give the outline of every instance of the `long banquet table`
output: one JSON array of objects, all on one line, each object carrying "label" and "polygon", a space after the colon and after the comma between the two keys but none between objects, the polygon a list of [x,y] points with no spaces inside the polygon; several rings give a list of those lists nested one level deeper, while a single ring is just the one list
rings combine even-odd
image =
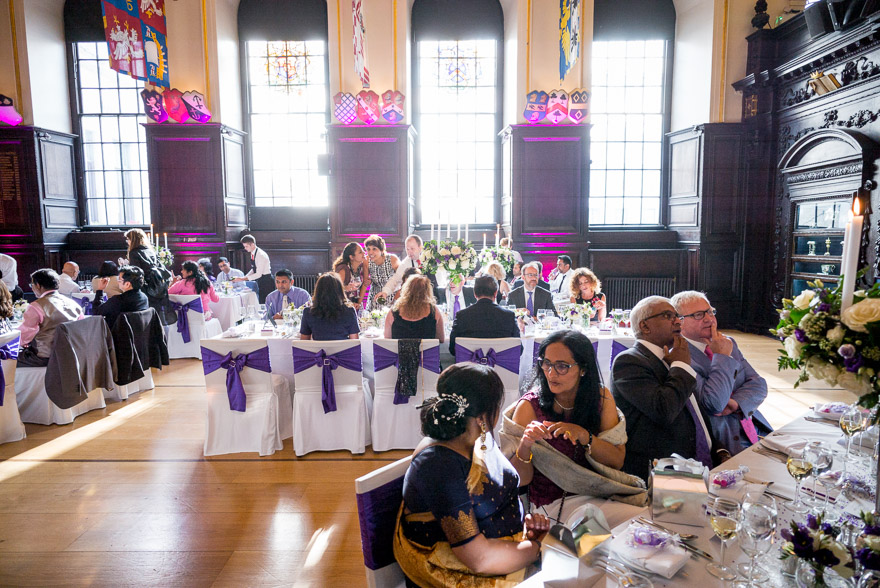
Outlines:
[{"label": "long banquet table", "polygon": [[253,305],[258,305],[258,299],[256,293],[249,291],[233,291],[230,295],[218,293],[220,298],[218,302],[211,302],[209,305],[212,312],[213,316],[219,320],[222,328],[225,331],[234,325],[245,316],[247,307]]}]

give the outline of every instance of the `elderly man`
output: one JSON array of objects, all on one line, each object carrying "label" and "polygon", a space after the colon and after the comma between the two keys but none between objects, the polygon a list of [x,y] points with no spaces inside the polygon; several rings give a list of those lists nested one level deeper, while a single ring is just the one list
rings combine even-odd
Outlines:
[{"label": "elderly man", "polygon": [[717,442],[733,456],[758,441],[758,434],[765,435],[773,429],[757,409],[768,395],[768,384],[746,361],[734,340],[717,331],[716,312],[703,293],[695,291],[683,291],[672,297],[672,303],[682,319],[681,333],[688,342],[692,367],[696,373],[696,394],[704,410],[708,413],[711,431]]},{"label": "elderly man", "polygon": [[61,274],[59,274],[59,279],[58,292],[68,296],[75,293],[79,293],[82,291],[76,282],[76,280],[80,272],[78,264],[69,260],[63,266]]},{"label": "elderly man", "polygon": [[508,304],[512,304],[519,308],[526,308],[531,316],[536,316],[538,310],[545,309],[556,315],[552,297],[549,291],[538,286],[540,271],[536,262],[531,262],[523,267],[522,271],[523,281],[523,285],[511,291],[508,297]]},{"label": "elderly man", "polygon": [[79,304],[58,292],[59,276],[53,269],[40,269],[31,274],[31,288],[38,299],[27,307],[23,315],[23,321],[20,328],[21,336],[20,344],[22,348],[19,354],[18,363],[20,367],[46,367],[53,348],[55,332],[58,325],[62,323],[83,318],[83,311]]},{"label": "elderly man", "polygon": [[647,479],[650,460],[668,457],[675,453],[687,458],[694,458],[712,467],[712,439],[696,398],[696,378],[686,340],[680,336],[681,322],[673,306],[666,297],[652,296],[639,301],[631,312],[631,321],[637,342],[633,347],[622,352],[616,357],[612,367],[611,391],[618,406],[626,416],[627,442],[623,471]]},{"label": "elderly man", "polygon": [[476,298],[475,303],[459,311],[454,318],[450,335],[449,344],[450,353],[455,356],[455,337],[495,338],[514,337],[520,338],[519,329],[513,312],[496,304],[495,299],[498,288],[498,281],[493,276],[482,276],[475,279],[473,291]]}]

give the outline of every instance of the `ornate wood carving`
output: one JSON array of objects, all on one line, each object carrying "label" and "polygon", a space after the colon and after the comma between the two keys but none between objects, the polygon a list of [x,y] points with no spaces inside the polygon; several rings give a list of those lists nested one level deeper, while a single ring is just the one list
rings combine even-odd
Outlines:
[{"label": "ornate wood carving", "polygon": [[812,171],[789,175],[787,178],[789,184],[826,179],[836,177],[861,173],[863,165],[860,163],[848,165],[828,168],[820,170]]},{"label": "ornate wood carving", "polygon": [[819,128],[841,127],[848,128],[862,128],[875,121],[880,117],[880,110],[875,111],[869,110],[860,110],[851,115],[845,120],[839,120],[839,114],[837,109],[828,111],[824,115],[825,121]]}]

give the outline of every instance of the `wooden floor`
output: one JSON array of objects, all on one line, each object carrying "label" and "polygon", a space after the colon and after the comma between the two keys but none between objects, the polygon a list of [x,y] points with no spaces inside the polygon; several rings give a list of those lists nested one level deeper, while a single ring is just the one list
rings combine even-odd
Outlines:
[{"label": "wooden floor", "polygon": [[[289,438],[283,450],[268,458],[246,453],[206,458],[202,457],[204,420],[203,378],[199,361],[176,360],[162,372],[154,372],[156,388],[80,417],[70,426],[27,425],[27,439],[0,447],[0,585],[209,586],[283,585],[356,587],[365,585],[353,482],[355,478],[407,454],[397,451],[353,456],[345,452],[314,453],[300,459],[294,456]],[[748,359],[767,379],[772,391],[762,410],[776,427],[783,424],[818,400],[853,400],[852,394],[810,383],[794,390],[795,372],[776,372],[777,342],[768,338],[736,333],[738,343]]]}]

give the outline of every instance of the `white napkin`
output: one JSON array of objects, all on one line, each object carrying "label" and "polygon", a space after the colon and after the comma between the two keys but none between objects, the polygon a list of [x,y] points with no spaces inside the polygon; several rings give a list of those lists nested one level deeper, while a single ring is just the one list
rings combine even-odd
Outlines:
[{"label": "white napkin", "polygon": [[627,544],[632,523],[625,532],[611,540],[609,547],[610,551],[635,564],[664,577],[670,579],[686,564],[690,557],[690,553],[683,548],[669,542],[664,548],[642,547],[632,547]]},{"label": "white napkin", "polygon": [[250,325],[238,325],[231,327],[222,334],[222,338],[238,338],[244,336],[245,333],[251,331],[247,327]]},{"label": "white napkin", "polygon": [[766,448],[789,455],[793,450],[805,447],[808,441],[802,438],[790,435],[777,434],[767,436],[760,441]]},{"label": "white napkin", "polygon": [[765,484],[751,483],[741,480],[734,485],[722,488],[714,484],[710,483],[709,488],[709,492],[715,496],[741,502],[747,492],[758,492],[763,493],[766,488]]},{"label": "white napkin", "polygon": [[[877,445],[878,439],[878,434],[880,434],[880,427],[872,427],[866,431],[858,433],[853,436],[852,445],[854,447],[860,447],[872,450]],[[842,436],[837,442],[837,444],[845,448],[847,442],[845,436]]]},{"label": "white napkin", "polygon": [[815,417],[833,421],[838,421],[843,413],[850,405],[840,402],[830,402],[814,406],[812,412]]}]

